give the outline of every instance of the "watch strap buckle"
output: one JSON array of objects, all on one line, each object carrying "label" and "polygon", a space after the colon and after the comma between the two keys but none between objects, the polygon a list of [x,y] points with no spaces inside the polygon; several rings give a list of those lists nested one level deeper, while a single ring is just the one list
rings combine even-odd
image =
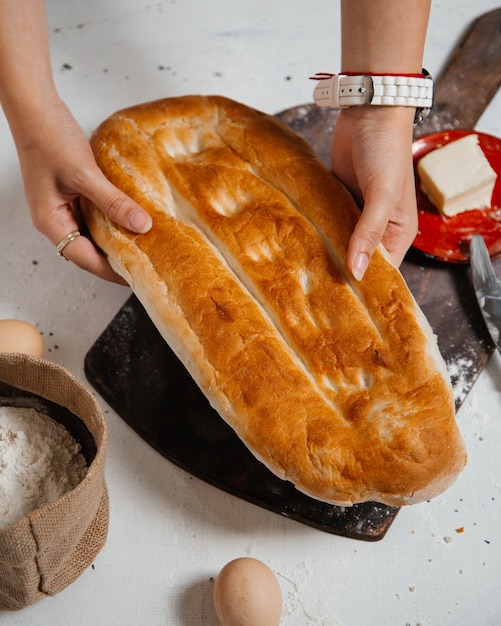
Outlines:
[{"label": "watch strap buckle", "polygon": [[349,76],[333,74],[335,75],[324,75],[324,79],[319,77],[319,81],[314,90],[314,100],[320,107],[345,108],[352,106],[370,104],[373,94],[373,81],[370,75]]}]

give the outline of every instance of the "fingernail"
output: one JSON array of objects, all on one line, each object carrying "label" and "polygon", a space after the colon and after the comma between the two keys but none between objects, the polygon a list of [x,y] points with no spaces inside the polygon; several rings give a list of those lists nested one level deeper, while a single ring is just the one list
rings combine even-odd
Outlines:
[{"label": "fingernail", "polygon": [[143,211],[135,210],[129,214],[128,220],[130,228],[135,232],[140,233],[146,233],[150,229],[152,225],[152,221],[150,216]]},{"label": "fingernail", "polygon": [[365,253],[359,253],[355,258],[352,273],[354,277],[357,281],[361,281],[365,273],[369,263],[369,256]]}]

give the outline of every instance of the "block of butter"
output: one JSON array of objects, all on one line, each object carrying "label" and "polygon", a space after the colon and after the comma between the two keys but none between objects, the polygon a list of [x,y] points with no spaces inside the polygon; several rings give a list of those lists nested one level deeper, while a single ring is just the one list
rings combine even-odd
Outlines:
[{"label": "block of butter", "polygon": [[479,144],[478,136],[473,133],[451,142],[430,152],[419,160],[417,167],[422,189],[441,213],[445,216],[452,216],[465,211],[490,207],[492,195],[497,176],[486,157]]}]

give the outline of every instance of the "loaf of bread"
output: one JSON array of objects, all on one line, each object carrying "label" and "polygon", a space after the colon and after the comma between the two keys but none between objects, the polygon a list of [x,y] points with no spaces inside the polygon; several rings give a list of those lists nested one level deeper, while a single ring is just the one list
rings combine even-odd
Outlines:
[{"label": "loaf of bread", "polygon": [[464,446],[456,423],[452,389],[434,335],[401,276],[382,249],[378,249],[362,282],[355,282],[345,268],[347,245],[359,212],[350,195],[304,141],[275,118],[223,97],[185,96],[138,105],[113,114],[94,132],[91,142],[98,163],[108,178],[152,214],[153,228],[141,236],[117,227],[89,202],[82,207],[91,234],[116,271],[126,279],[158,329],[215,408],[257,458],[274,473],[316,499],[342,506],[370,500],[398,506],[430,499],[451,485],[467,461]]}]

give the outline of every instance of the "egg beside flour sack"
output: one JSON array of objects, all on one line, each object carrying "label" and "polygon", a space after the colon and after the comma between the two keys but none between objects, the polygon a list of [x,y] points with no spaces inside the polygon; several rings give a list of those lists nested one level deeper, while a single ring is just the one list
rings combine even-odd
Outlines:
[{"label": "egg beside flour sack", "polygon": [[0,321],[0,353],[21,353],[30,355],[36,357],[41,357],[44,349],[43,339],[41,333],[32,325],[21,320],[13,319],[4,319]]}]

